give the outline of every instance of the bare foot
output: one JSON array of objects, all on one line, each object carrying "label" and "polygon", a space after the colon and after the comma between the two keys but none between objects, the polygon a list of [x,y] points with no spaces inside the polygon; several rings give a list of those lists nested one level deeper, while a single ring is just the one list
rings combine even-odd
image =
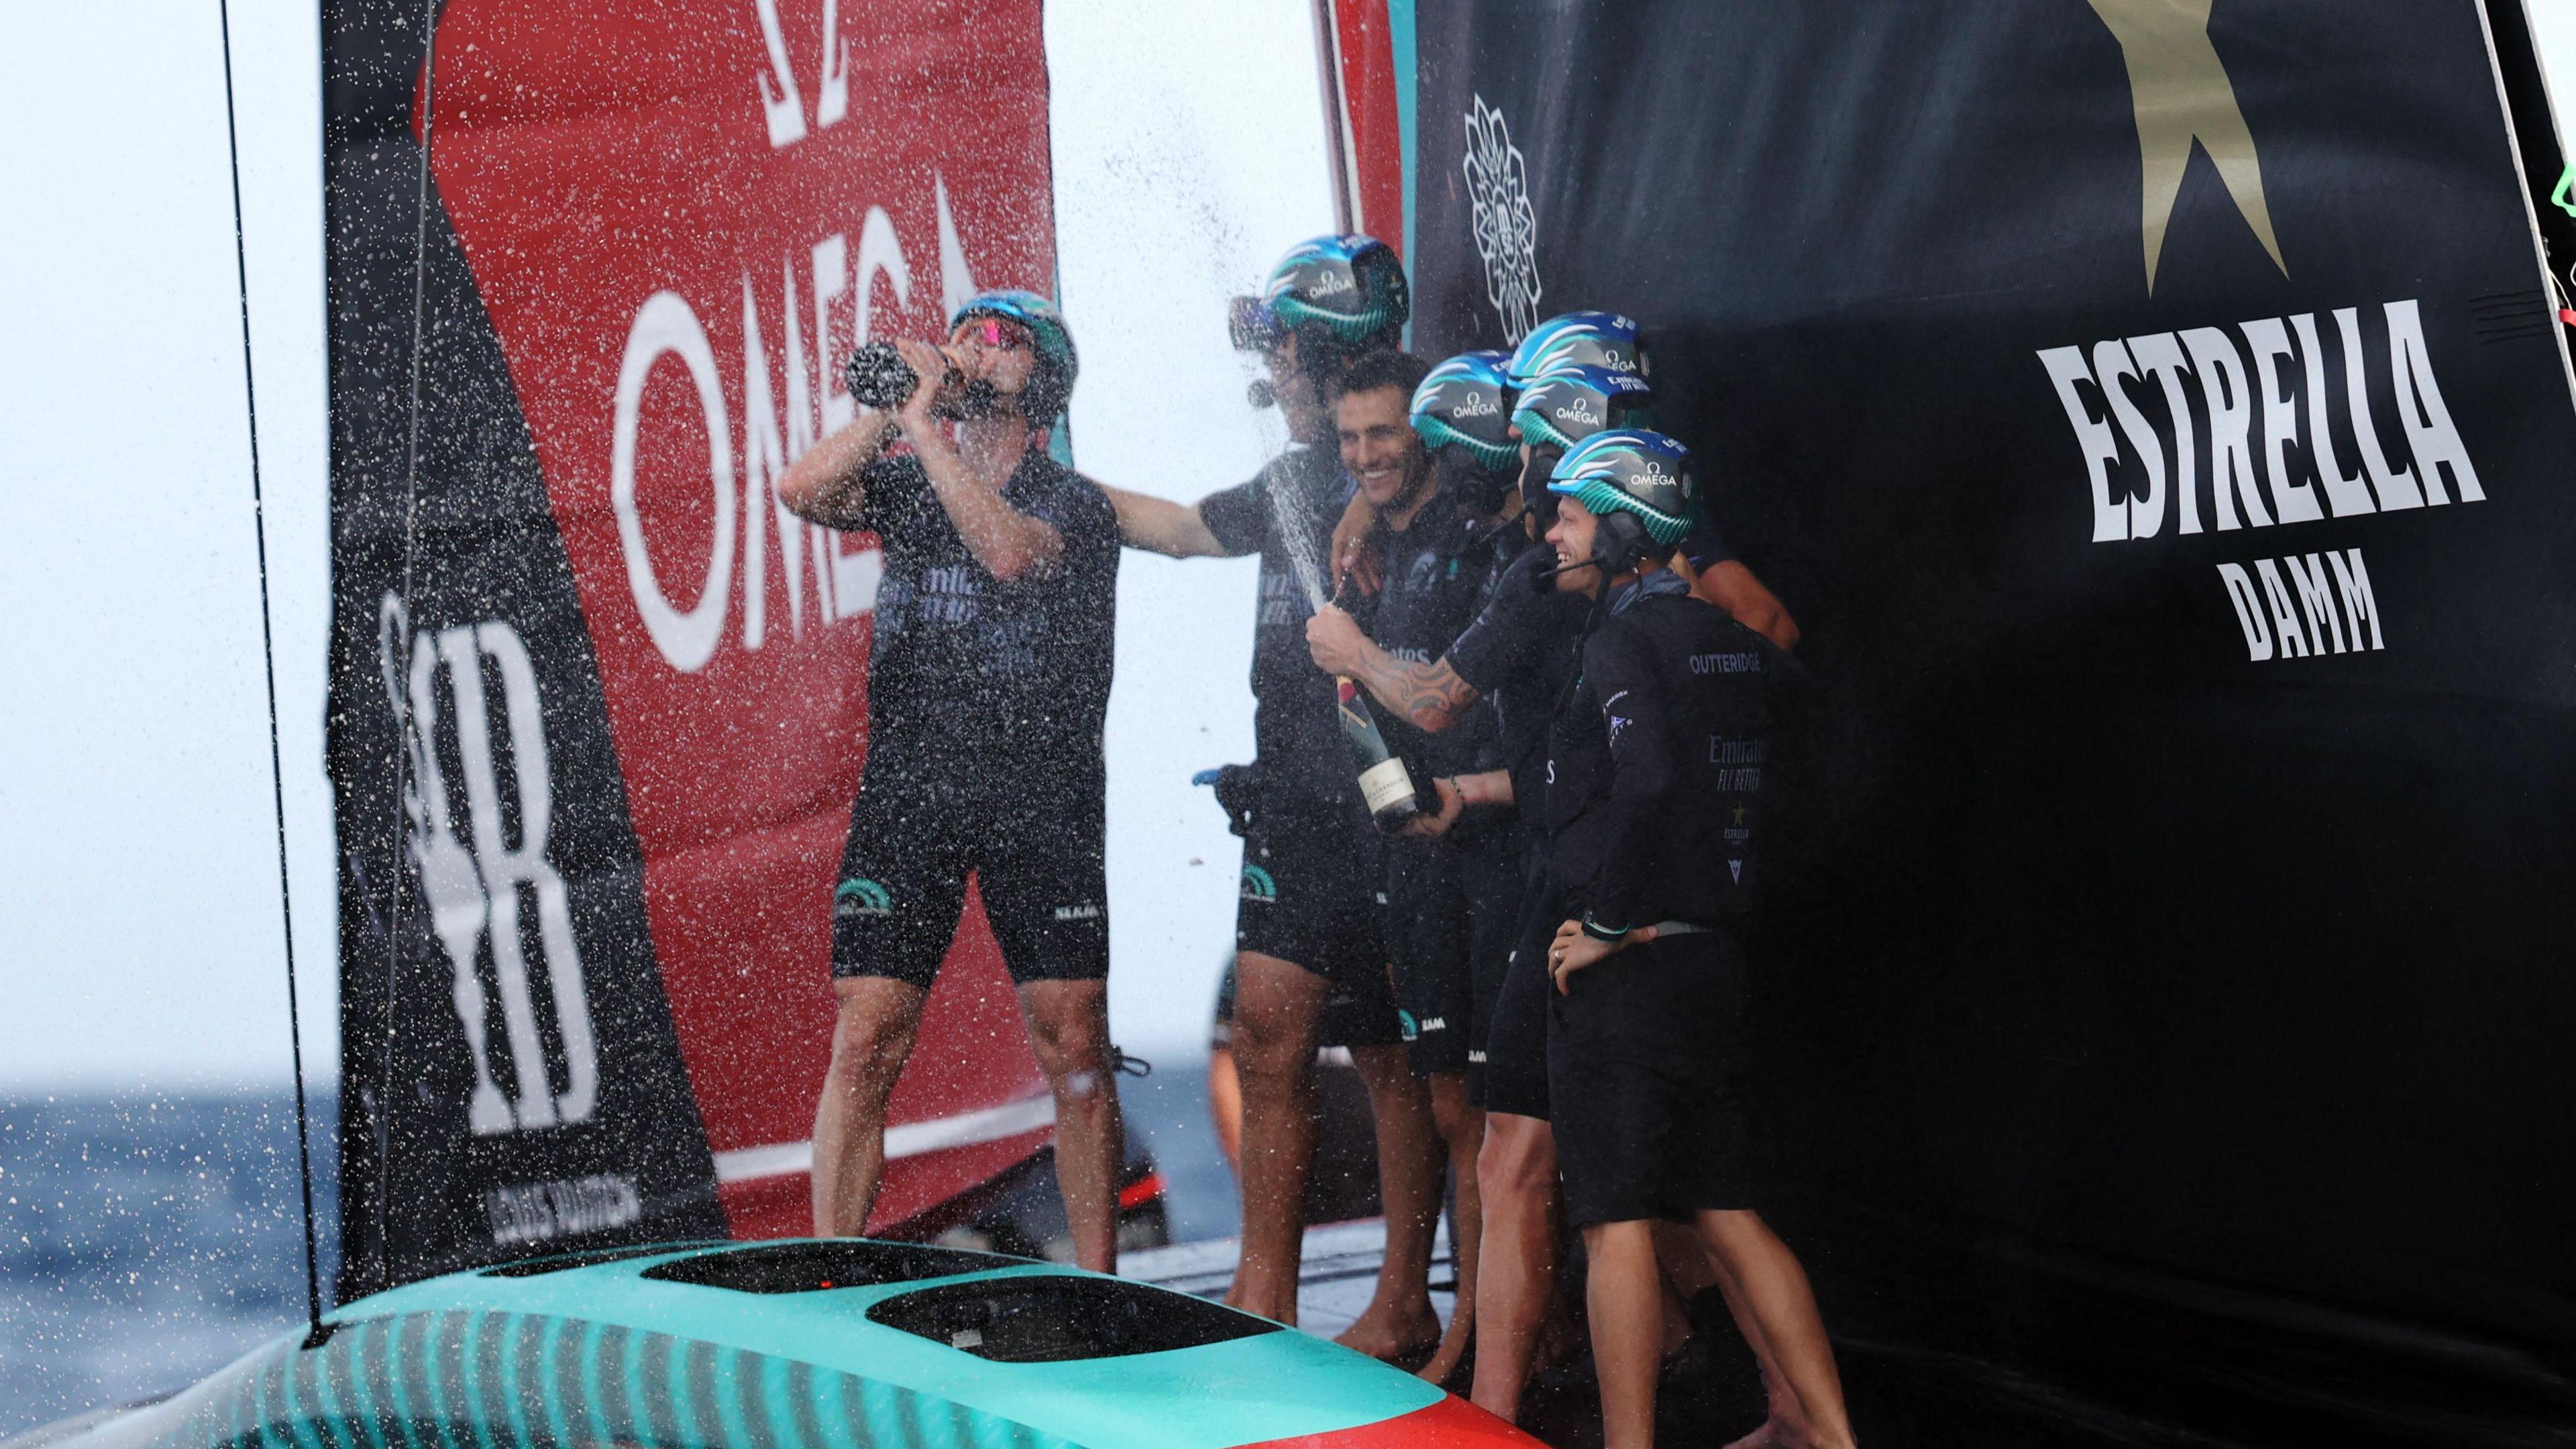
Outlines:
[{"label": "bare foot", "polygon": [[1443,1330],[1426,1299],[1400,1308],[1390,1308],[1376,1301],[1334,1342],[1383,1361],[1417,1360],[1436,1350]]},{"label": "bare foot", "polygon": [[1767,1421],[1751,1433],[1728,1444],[1724,1449],[1808,1449],[1811,1442],[1806,1435],[1777,1419]]},{"label": "bare foot", "polygon": [[1250,1291],[1238,1279],[1221,1301],[1228,1307],[1269,1319],[1291,1327],[1295,1327],[1297,1303],[1292,1292],[1284,1305],[1263,1301]]}]

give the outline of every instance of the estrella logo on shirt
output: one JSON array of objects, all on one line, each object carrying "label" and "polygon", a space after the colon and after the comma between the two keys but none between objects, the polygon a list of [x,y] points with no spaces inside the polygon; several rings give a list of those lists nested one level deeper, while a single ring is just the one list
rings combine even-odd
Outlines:
[{"label": "estrella logo on shirt", "polygon": [[1247,861],[1243,866],[1240,893],[1241,899],[1272,904],[1277,898],[1277,889],[1271,876],[1264,868]]},{"label": "estrella logo on shirt", "polygon": [[863,877],[843,881],[835,891],[835,916],[889,916],[893,913],[890,892],[879,883]]}]

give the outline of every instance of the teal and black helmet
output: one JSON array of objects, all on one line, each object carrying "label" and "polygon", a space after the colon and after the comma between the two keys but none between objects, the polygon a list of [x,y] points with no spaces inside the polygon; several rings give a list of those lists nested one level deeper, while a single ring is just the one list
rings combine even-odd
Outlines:
[{"label": "teal and black helmet", "polygon": [[1615,514],[1631,517],[1644,536],[1634,547],[1608,550],[1629,555],[1604,560],[1624,569],[1645,553],[1644,540],[1664,550],[1679,544],[1695,528],[1699,513],[1698,490],[1689,470],[1690,452],[1683,444],[1665,435],[1642,430],[1616,429],[1594,434],[1563,455],[1553,470],[1550,492],[1576,501],[1610,526]]},{"label": "teal and black helmet", "polygon": [[1508,435],[1510,420],[1503,366],[1507,355],[1497,350],[1478,350],[1455,355],[1434,367],[1413,394],[1410,406],[1411,424],[1432,451],[1456,443],[1488,470],[1513,467],[1518,449]]},{"label": "teal and black helmet", "polygon": [[1601,311],[1575,311],[1547,319],[1527,334],[1516,348],[1506,369],[1515,386],[1526,386],[1543,375],[1570,365],[1589,365],[1644,377],[1650,370],[1640,324],[1624,315]]},{"label": "teal and black helmet", "polygon": [[1396,346],[1409,315],[1409,294],[1401,261],[1386,243],[1363,235],[1322,236],[1294,246],[1273,269],[1259,301],[1282,332],[1320,333],[1344,353],[1372,346]]},{"label": "teal and black helmet", "polygon": [[1034,369],[1022,401],[1022,414],[1033,424],[1049,423],[1064,410],[1078,373],[1078,358],[1069,330],[1059,309],[1051,300],[1028,290],[1009,289],[980,292],[963,302],[950,319],[950,331],[971,318],[985,316],[1008,320],[1027,328],[1034,338]]},{"label": "teal and black helmet", "polygon": [[1589,437],[1609,429],[1640,426],[1653,400],[1653,390],[1643,377],[1590,364],[1574,364],[1544,373],[1526,384],[1518,394],[1511,420],[1524,441],[1535,447],[1571,449]]}]

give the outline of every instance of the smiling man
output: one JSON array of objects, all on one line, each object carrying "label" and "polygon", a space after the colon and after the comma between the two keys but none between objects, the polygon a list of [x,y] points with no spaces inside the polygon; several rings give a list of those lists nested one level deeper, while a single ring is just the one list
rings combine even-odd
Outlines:
[{"label": "smiling man", "polygon": [[[1475,963],[1507,951],[1515,877],[1512,819],[1500,804],[1466,810],[1459,780],[1496,773],[1504,763],[1499,726],[1489,703],[1475,703],[1450,727],[1434,732],[1393,711],[1381,723],[1390,747],[1435,780],[1436,810],[1387,842],[1384,854],[1388,937],[1413,1073],[1429,1083],[1432,1113],[1457,1193],[1457,1308],[1424,1375],[1438,1381],[1461,1361],[1473,1321],[1481,1225],[1476,1168],[1484,1121],[1468,1090]],[[1421,666],[1441,658],[1473,619],[1490,571],[1491,518],[1464,511],[1436,485],[1438,470],[1411,413],[1414,395],[1431,369],[1407,354],[1385,350],[1358,358],[1337,380],[1332,399],[1341,459],[1377,520],[1369,551],[1384,567],[1383,585],[1374,600],[1358,606],[1377,654]],[[1429,1326],[1428,1299],[1405,1333]]]},{"label": "smiling man", "polygon": [[1568,1219],[1582,1231],[1589,1262],[1587,1301],[1608,1449],[1651,1446],[1662,1320],[1653,1222],[1686,1218],[1717,1274],[1742,1302],[1747,1340],[1783,1377],[1816,1449],[1848,1449],[1853,1442],[1830,1346],[1802,1266],[1752,1208],[1742,937],[1756,886],[1762,774],[1769,743],[1769,686],[1779,654],[1762,636],[1692,593],[1676,567],[1702,511],[1686,448],[1660,433],[1612,429],[1577,444],[1554,467],[1556,589],[1590,604],[1578,679],[1552,719],[1545,795],[1554,870],[1569,912],[1547,950],[1554,995],[1548,1041],[1549,1094]]}]

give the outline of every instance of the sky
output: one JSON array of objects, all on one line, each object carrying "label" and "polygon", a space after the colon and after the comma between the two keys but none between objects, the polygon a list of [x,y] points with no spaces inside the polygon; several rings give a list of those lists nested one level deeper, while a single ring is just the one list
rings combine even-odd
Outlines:
[{"label": "sky", "polygon": [[[285,999],[217,7],[99,3],[0,10],[0,277],[0,681],[0,1093],[281,1082],[288,1068]],[[1331,224],[1306,0],[1050,0],[1048,14],[1061,286],[1085,359],[1071,423],[1082,468],[1116,484],[1188,500],[1247,476],[1278,444],[1274,422],[1244,403],[1245,373],[1211,319],[1288,245]],[[287,820],[308,1062],[319,1080],[336,1064],[331,813],[320,753],[328,590],[317,33],[313,9],[276,0],[237,0],[234,46]],[[1112,1030],[1132,1052],[1189,1055],[1200,1048],[1230,933],[1239,848],[1190,772],[1250,755],[1250,561],[1176,563],[1129,553],[1120,572],[1118,670],[1109,719]],[[2532,14],[2561,97],[2576,96],[2576,0],[2533,0]]]},{"label": "sky", "polygon": [[[13,199],[0,213],[0,409],[0,678],[0,1093],[283,1082],[289,1054],[217,7],[104,3],[0,11],[0,191]],[[1291,243],[1332,226],[1308,10],[1303,0],[1233,4],[1217,28],[1201,4],[1160,0],[1052,0],[1048,12],[1061,285],[1085,361],[1070,417],[1081,467],[1119,485],[1189,500],[1247,477],[1277,445],[1274,416],[1254,414],[1219,319]],[[327,1080],[337,1062],[331,800],[321,764],[328,587],[318,35],[311,7],[234,0],[234,46],[287,821],[308,1072]],[[1200,1052],[1231,933],[1240,846],[1190,772],[1250,755],[1251,560],[1175,563],[1130,552],[1120,569],[1118,673],[1109,724],[1113,1032],[1131,1052]]]}]

